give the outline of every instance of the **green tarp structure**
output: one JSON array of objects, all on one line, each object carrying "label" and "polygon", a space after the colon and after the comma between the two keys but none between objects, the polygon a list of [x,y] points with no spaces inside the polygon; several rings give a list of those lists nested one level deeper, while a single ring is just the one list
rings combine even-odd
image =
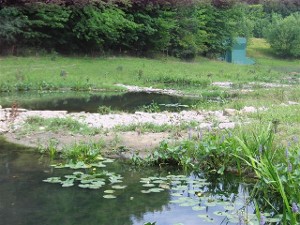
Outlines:
[{"label": "green tarp structure", "polygon": [[240,64],[251,65],[255,63],[256,62],[252,59],[247,57],[246,54],[247,41],[246,38],[241,37],[237,37],[239,38],[236,38],[235,42],[232,48],[231,49],[226,51],[224,58],[224,60],[231,63]]}]

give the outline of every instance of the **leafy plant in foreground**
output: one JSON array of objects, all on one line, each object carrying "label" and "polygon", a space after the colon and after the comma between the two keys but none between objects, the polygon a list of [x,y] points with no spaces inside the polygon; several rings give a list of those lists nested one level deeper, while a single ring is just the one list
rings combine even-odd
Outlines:
[{"label": "leafy plant in foreground", "polygon": [[269,196],[280,196],[282,204],[282,208],[275,209],[283,212],[282,224],[296,224],[300,221],[297,216],[296,207],[300,200],[299,182],[300,180],[299,146],[295,146],[294,149],[291,149],[275,146],[274,141],[274,130],[272,126],[270,126],[266,129],[261,131],[262,132],[253,134],[255,143],[259,144],[259,148],[256,147],[250,144],[245,136],[243,136],[243,140],[238,137],[236,137],[242,147],[244,154],[245,155],[235,156],[242,159],[250,167],[255,171],[256,175],[259,179],[253,197],[256,198],[259,193],[263,192],[263,196],[272,207],[275,208],[277,207],[271,203],[275,199]]},{"label": "leafy plant in foreground", "polygon": [[63,157],[69,161],[74,163],[79,162],[91,163],[96,161],[100,159],[102,159],[101,152],[102,148],[102,144],[100,143],[79,143],[67,148],[62,150]]}]

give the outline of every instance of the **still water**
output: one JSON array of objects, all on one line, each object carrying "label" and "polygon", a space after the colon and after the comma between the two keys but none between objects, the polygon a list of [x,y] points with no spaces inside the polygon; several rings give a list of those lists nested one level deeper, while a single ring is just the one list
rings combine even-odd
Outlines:
[{"label": "still water", "polygon": [[[233,177],[228,176],[221,178],[212,177],[207,179],[205,185],[197,186],[197,190],[219,204],[198,198],[194,185],[198,179],[204,180],[202,175],[189,175],[185,184],[178,185],[176,189],[167,189],[161,192],[144,194],[140,191],[146,188],[142,186],[141,179],[151,176],[162,177],[180,173],[179,171],[168,171],[155,168],[141,169],[135,169],[121,162],[110,163],[105,170],[113,171],[123,176],[123,185],[128,186],[124,189],[117,190],[115,199],[103,199],[103,191],[111,187],[104,187],[97,190],[82,189],[77,186],[63,188],[58,184],[51,184],[41,181],[49,177],[61,176],[72,172],[65,169],[55,169],[51,167],[49,159],[22,147],[18,147],[7,143],[0,139],[0,225],[7,225],[135,225],[140,225],[146,222],[154,222],[158,225],[165,225],[182,224],[186,225],[227,224],[239,224],[238,215],[244,207],[248,191],[247,185]],[[217,212],[229,212],[232,216],[230,222],[225,214]],[[185,198],[188,202],[180,201]],[[250,211],[254,209],[245,209]]]},{"label": "still water", "polygon": [[191,106],[199,101],[194,98],[190,98],[151,93],[119,93],[115,92],[107,93],[69,92],[25,92],[19,93],[0,93],[0,104],[3,107],[11,107],[13,103],[17,103],[20,108],[23,108],[35,110],[66,110],[70,112],[78,112],[82,111],[91,112],[97,112],[98,106],[104,106],[111,107],[112,110],[124,111],[129,112],[134,112],[138,110],[142,107],[150,104],[154,102],[160,105],[161,110],[167,110],[174,111],[186,108],[181,105]]}]

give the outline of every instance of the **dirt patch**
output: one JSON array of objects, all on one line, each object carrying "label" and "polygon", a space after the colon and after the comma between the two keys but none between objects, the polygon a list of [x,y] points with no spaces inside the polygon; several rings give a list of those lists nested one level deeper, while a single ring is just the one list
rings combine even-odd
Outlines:
[{"label": "dirt patch", "polygon": [[51,142],[56,145],[57,150],[62,151],[66,147],[71,146],[77,143],[85,143],[98,142],[103,143],[104,149],[104,153],[107,155],[128,158],[137,153],[142,157],[149,155],[154,149],[158,147],[163,140],[169,140],[173,139],[171,134],[167,132],[157,133],[143,133],[141,134],[137,132],[118,132],[94,135],[92,136],[88,135],[72,134],[68,134],[64,132],[55,133],[51,132],[36,132],[26,135],[21,135],[17,133],[7,133],[3,135],[7,141],[28,147],[44,149],[48,148]]},{"label": "dirt patch", "polygon": [[[124,113],[118,114],[101,115],[97,113],[69,113],[65,111],[31,111],[24,109],[0,109],[0,132],[8,141],[26,146],[37,148],[47,148],[52,140],[57,143],[56,147],[60,150],[67,146],[82,142],[95,142],[102,141],[108,153],[113,154],[118,154],[123,157],[131,157],[135,152],[139,152],[140,156],[145,156],[154,149],[158,147],[163,140],[167,140],[170,142],[174,142],[179,139],[184,139],[192,135],[197,136],[197,132],[215,129],[232,129],[236,126],[235,118],[242,114],[256,112],[259,110],[268,110],[264,108],[258,109],[254,107],[246,107],[242,110],[226,109],[218,111],[184,111],[176,113],[172,112],[151,113],[137,112],[133,114]],[[74,134],[68,131],[48,132],[43,125],[39,131],[32,131],[28,134],[22,134],[22,128],[26,123],[27,119],[34,116],[44,118],[69,118],[92,127],[100,130],[100,134],[94,135],[88,135]],[[141,131],[122,132],[112,129],[117,126],[123,126],[142,125],[147,123],[157,125],[171,125],[175,128],[185,124],[185,126],[193,123],[196,128],[194,129],[179,130],[175,129],[170,132],[152,133],[141,133]]]}]

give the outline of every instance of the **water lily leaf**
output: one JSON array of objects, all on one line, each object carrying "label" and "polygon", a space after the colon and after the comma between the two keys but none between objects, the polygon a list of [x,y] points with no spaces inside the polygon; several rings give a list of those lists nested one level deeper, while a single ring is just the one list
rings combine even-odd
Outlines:
[{"label": "water lily leaf", "polygon": [[164,183],[164,181],[162,180],[155,180],[151,182],[154,183],[158,183],[156,184]]},{"label": "water lily leaf", "polygon": [[140,180],[141,183],[150,183],[151,182],[150,178],[149,180]]},{"label": "water lily leaf", "polygon": [[179,197],[183,195],[180,193],[172,193],[171,196]]},{"label": "water lily leaf", "polygon": [[178,200],[172,200],[168,202],[176,204],[181,204],[183,202],[181,201],[177,199]]},{"label": "water lily leaf", "polygon": [[66,182],[68,183],[64,183],[63,182],[62,187],[69,187],[74,186],[74,183]]},{"label": "water lily leaf", "polygon": [[79,184],[78,187],[83,188],[87,188],[91,185],[87,184]]},{"label": "water lily leaf", "polygon": [[152,193],[148,190],[141,190],[142,191],[140,192],[145,194]]},{"label": "water lily leaf", "polygon": [[87,187],[90,189],[98,189],[102,187],[103,186],[100,186],[91,184]]},{"label": "water lily leaf", "polygon": [[161,188],[169,190],[170,189],[170,185],[166,183],[160,183],[159,186]]},{"label": "water lily leaf", "polygon": [[123,189],[127,187],[126,185],[121,186],[123,185],[113,185],[112,188],[115,189]]},{"label": "water lily leaf", "polygon": [[104,190],[104,193],[111,194],[115,192],[115,190]]},{"label": "water lily leaf", "polygon": [[89,168],[92,166],[85,164],[86,163],[80,161],[80,162],[75,163],[77,164],[67,164],[66,167],[67,165],[72,169],[84,169]]},{"label": "water lily leaf", "polygon": [[181,186],[173,187],[172,186],[172,190],[175,190],[182,191],[187,189],[187,186],[179,185]]},{"label": "water lily leaf", "polygon": [[191,208],[195,211],[200,211],[206,209],[206,207],[204,206],[194,206]]},{"label": "water lily leaf", "polygon": [[62,182],[60,177],[50,177],[44,180],[43,181],[43,182],[54,183],[61,183]]},{"label": "water lily leaf", "polygon": [[208,215],[204,214],[200,214],[196,216],[200,217],[198,218],[204,218],[202,219],[207,218],[208,218]]},{"label": "water lily leaf", "polygon": [[77,177],[74,175],[65,175],[64,177],[68,179],[75,179]]},{"label": "water lily leaf", "polygon": [[148,184],[144,184],[141,186],[148,187],[154,187],[155,185],[156,184],[146,183]]},{"label": "water lily leaf", "polygon": [[99,155],[95,158],[98,160],[106,160],[100,155]]},{"label": "water lily leaf", "polygon": [[203,219],[207,222],[214,223],[214,219],[212,218],[206,217],[208,218]]},{"label": "water lily leaf", "polygon": [[224,206],[225,211],[226,210],[230,210],[229,211],[236,209],[235,208],[234,206],[226,205],[228,206]]},{"label": "water lily leaf", "polygon": [[220,211],[216,211],[212,213],[218,216],[227,216],[227,213]]},{"label": "water lily leaf", "polygon": [[152,188],[148,190],[151,192],[157,193],[163,191],[164,191],[164,189],[160,188]]},{"label": "water lily leaf", "polygon": [[109,199],[113,199],[117,197],[113,195],[103,195],[103,198]]},{"label": "water lily leaf", "polygon": [[171,182],[173,184],[171,185],[181,184],[182,182],[178,180],[175,180]]},{"label": "water lily leaf", "polygon": [[91,184],[95,186],[99,186],[100,187],[106,184],[104,183],[106,182],[100,181],[93,181]]},{"label": "water lily leaf", "polygon": [[80,182],[83,184],[88,184],[92,182],[92,180],[90,179],[82,179]]},{"label": "water lily leaf", "polygon": [[94,163],[90,164],[90,166],[94,167],[103,168],[107,166],[101,162],[97,162],[99,163]]},{"label": "water lily leaf", "polygon": [[113,163],[115,161],[113,159],[109,159],[107,158],[103,160],[102,163]]}]

